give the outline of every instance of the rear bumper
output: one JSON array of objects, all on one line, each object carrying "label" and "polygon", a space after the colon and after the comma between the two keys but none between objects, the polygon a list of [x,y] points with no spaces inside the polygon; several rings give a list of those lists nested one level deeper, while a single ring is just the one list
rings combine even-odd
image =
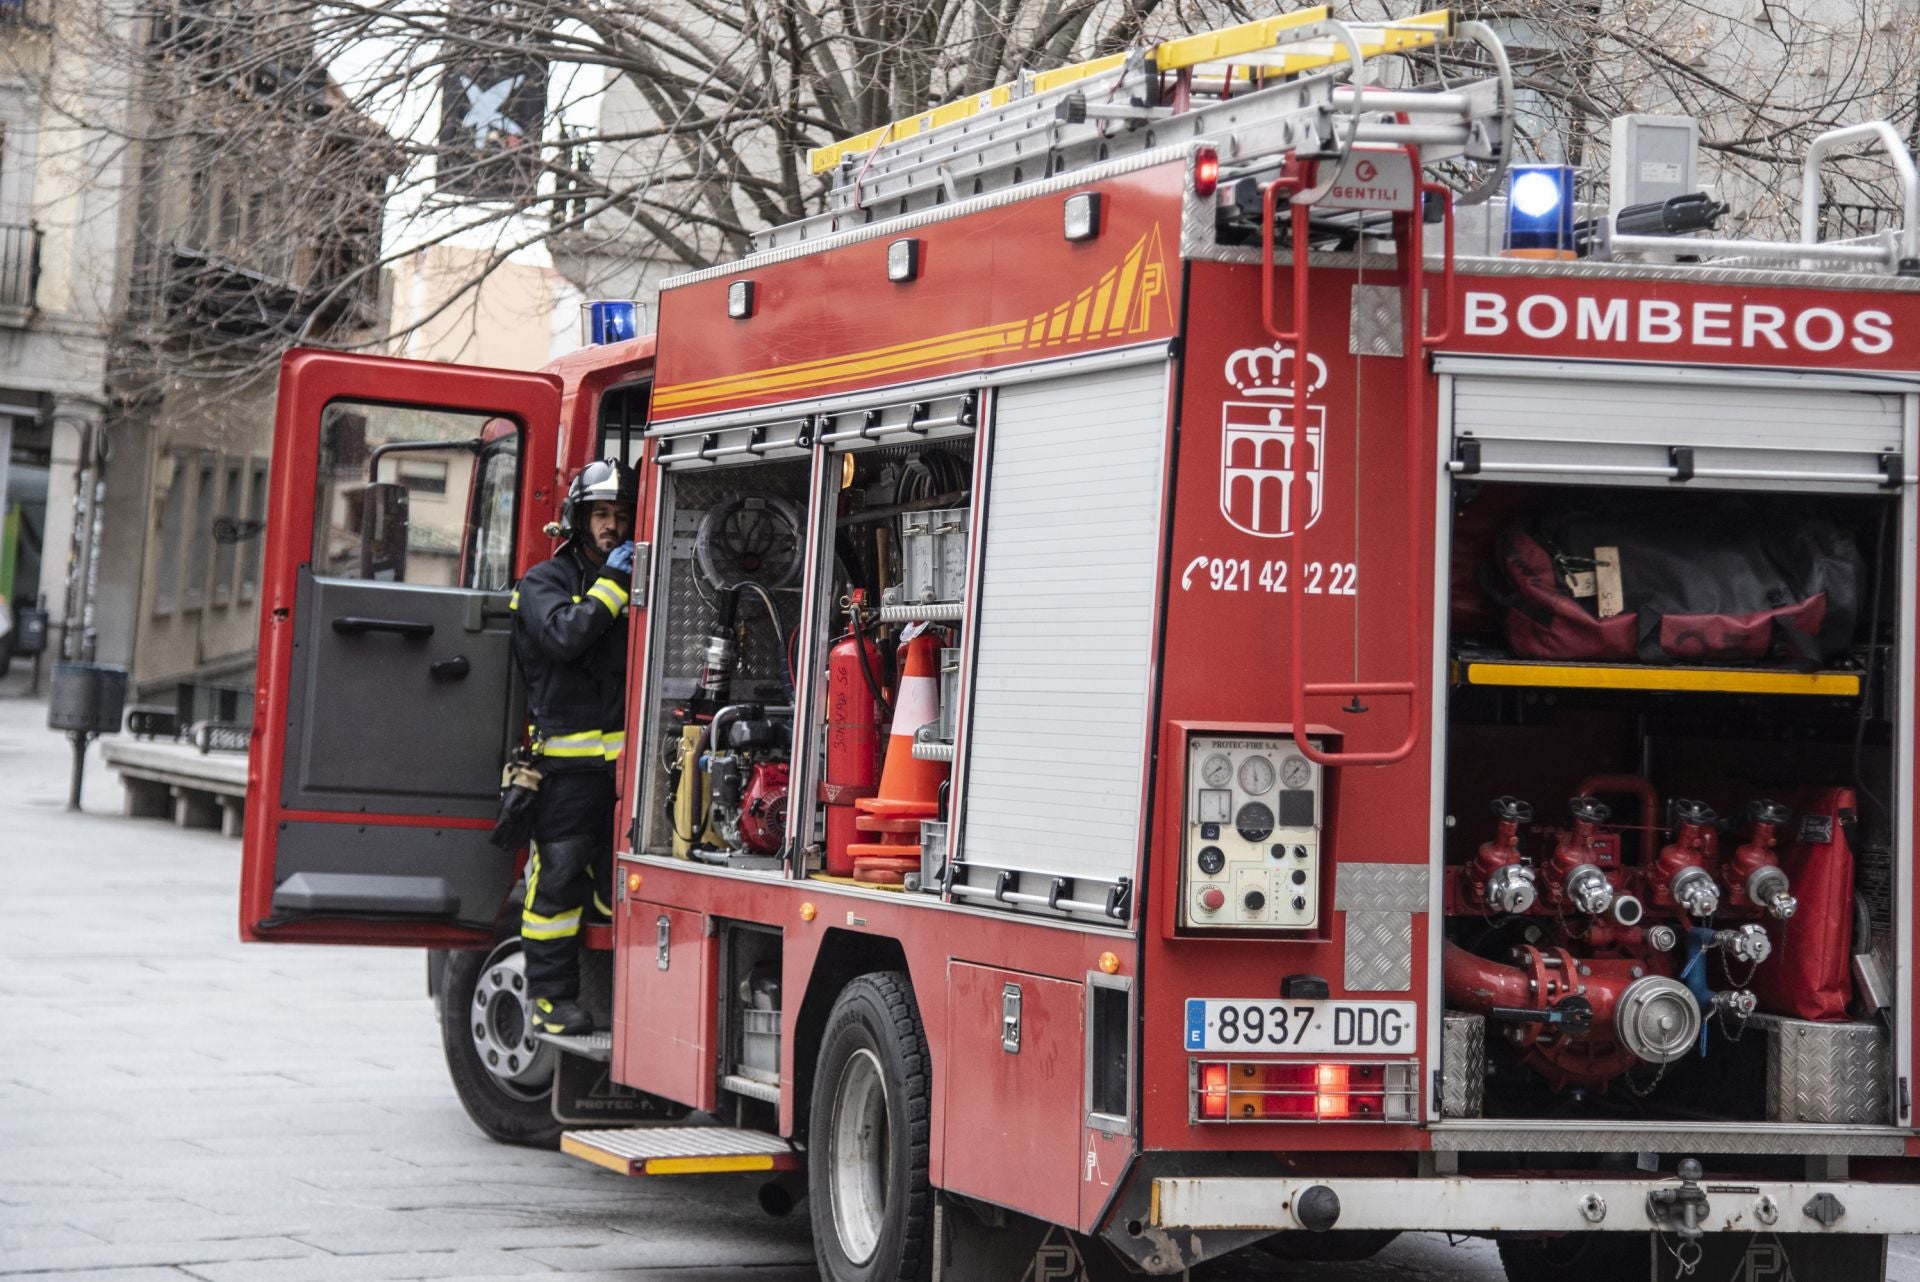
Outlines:
[{"label": "rear bumper", "polygon": [[[1299,1215],[1303,1197],[1310,1189],[1328,1189],[1337,1198],[1338,1218],[1321,1229],[1493,1232],[1649,1231],[1671,1227],[1649,1215],[1648,1193],[1680,1187],[1678,1179],[1551,1179],[1442,1176],[1410,1179],[1324,1178],[1163,1177],[1152,1180],[1149,1224],[1163,1230],[1307,1231]],[[1920,1232],[1920,1185],[1798,1181],[1701,1180],[1710,1207],[1700,1226],[1710,1232],[1901,1234]],[[1309,1218],[1321,1219],[1329,1206],[1323,1193],[1309,1200]]]}]

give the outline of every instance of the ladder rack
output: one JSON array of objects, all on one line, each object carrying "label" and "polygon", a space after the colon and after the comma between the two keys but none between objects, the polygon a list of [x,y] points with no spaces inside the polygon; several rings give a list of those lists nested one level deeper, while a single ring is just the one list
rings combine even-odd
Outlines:
[{"label": "ladder rack", "polygon": [[[1308,205],[1336,181],[1355,145],[1419,146],[1424,163],[1464,158],[1489,165],[1490,174],[1461,201],[1480,200],[1499,187],[1511,149],[1513,84],[1501,43],[1488,29],[1441,9],[1393,22],[1354,24],[1337,21],[1323,5],[1044,72],[1023,73],[1020,79],[812,151],[812,172],[833,175],[825,212],[757,234],[756,249],[772,249],[1161,148],[1204,142],[1217,147],[1223,167],[1242,173],[1275,168],[1289,155],[1322,161],[1320,186],[1294,199]],[[1416,53],[1461,41],[1481,46],[1497,73],[1491,79],[1436,89],[1384,90],[1369,86],[1369,63],[1388,55]]]}]

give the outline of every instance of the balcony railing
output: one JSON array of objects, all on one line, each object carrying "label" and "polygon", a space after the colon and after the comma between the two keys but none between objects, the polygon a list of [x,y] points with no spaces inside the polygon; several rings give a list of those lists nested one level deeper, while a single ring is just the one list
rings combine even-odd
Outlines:
[{"label": "balcony railing", "polygon": [[0,319],[21,323],[34,308],[40,269],[41,230],[29,224],[0,224]]}]

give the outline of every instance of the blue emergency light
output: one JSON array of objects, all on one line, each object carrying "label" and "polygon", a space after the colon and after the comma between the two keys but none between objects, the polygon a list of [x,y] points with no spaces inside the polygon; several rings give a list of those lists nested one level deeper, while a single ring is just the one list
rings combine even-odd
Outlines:
[{"label": "blue emergency light", "polygon": [[1574,245],[1575,169],[1564,165],[1518,165],[1511,168],[1508,195],[1506,243],[1509,250],[1562,251],[1571,255]]},{"label": "blue emergency light", "polygon": [[639,305],[633,301],[595,300],[582,304],[586,343],[593,345],[603,345],[630,340],[638,336],[638,319]]}]

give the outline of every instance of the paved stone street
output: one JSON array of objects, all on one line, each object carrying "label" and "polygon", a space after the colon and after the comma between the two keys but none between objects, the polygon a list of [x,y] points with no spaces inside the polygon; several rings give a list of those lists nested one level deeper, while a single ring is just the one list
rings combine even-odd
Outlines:
[{"label": "paved stone street", "polygon": [[[10,913],[0,944],[0,995],[11,1017],[0,1053],[0,1275],[66,1282],[311,1282],[543,1275],[684,1282],[813,1282],[805,1204],[780,1221],[759,1210],[751,1180],[628,1181],[556,1154],[493,1145],[469,1124],[448,1083],[418,951],[240,946],[235,926],[240,843],[155,820],[120,819],[120,789],[93,754],[82,815],[65,812],[68,752],[16,675],[0,685],[0,860]],[[1296,1266],[1247,1259],[1204,1270],[1210,1282],[1339,1282],[1388,1276],[1408,1282],[1499,1282],[1503,1275],[1489,1245],[1424,1235],[1403,1238],[1369,1264]],[[1900,1253],[1892,1277],[1920,1282],[1920,1259]]]}]

